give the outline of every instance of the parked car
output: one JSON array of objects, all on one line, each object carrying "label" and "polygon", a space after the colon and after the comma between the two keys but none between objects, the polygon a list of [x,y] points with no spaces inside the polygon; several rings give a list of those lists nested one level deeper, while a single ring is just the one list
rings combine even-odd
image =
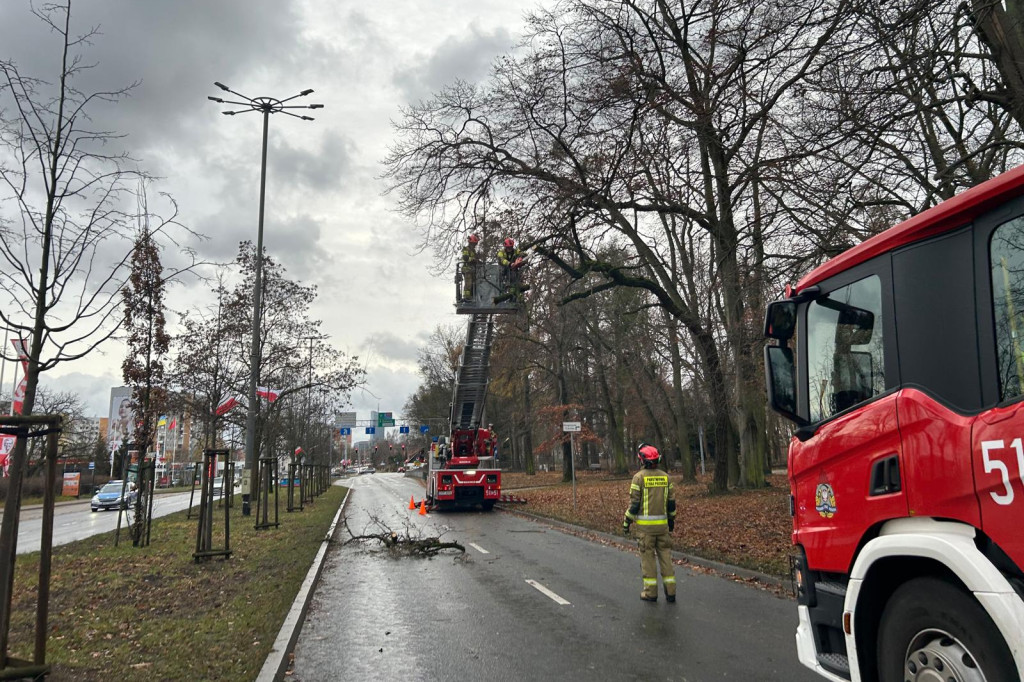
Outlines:
[{"label": "parked car", "polygon": [[128,483],[126,488],[122,480],[111,480],[102,487],[91,499],[91,511],[126,508],[135,502],[138,494],[134,483]]},{"label": "parked car", "polygon": [[374,474],[376,470],[373,466],[364,466],[357,472],[360,474]]}]

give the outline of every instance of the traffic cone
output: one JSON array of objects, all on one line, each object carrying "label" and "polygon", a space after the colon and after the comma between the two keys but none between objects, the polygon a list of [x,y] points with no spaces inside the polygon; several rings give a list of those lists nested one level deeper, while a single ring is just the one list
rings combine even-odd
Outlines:
[{"label": "traffic cone", "polygon": [[414,502],[414,496],[412,496],[411,495],[409,504],[408,509],[413,510],[417,507],[416,506]]},{"label": "traffic cone", "polygon": [[425,501],[421,501],[418,514],[423,516],[427,515],[427,513],[425,505]]}]

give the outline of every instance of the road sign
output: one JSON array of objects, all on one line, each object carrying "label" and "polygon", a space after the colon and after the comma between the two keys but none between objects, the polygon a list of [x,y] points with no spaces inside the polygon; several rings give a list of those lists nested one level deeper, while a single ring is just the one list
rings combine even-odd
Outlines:
[{"label": "road sign", "polygon": [[563,432],[581,432],[581,422],[576,421],[574,422],[563,422]]},{"label": "road sign", "polygon": [[395,426],[395,422],[392,412],[380,412],[377,416],[377,427],[391,427]]},{"label": "road sign", "polygon": [[366,427],[365,434],[370,435],[375,434],[375,427],[370,426],[372,427]]},{"label": "road sign", "polygon": [[407,426],[400,426],[399,429],[400,434],[406,434],[410,432],[410,428]]},{"label": "road sign", "polygon": [[339,432],[341,436],[351,435],[351,427],[343,427],[339,429]]},{"label": "road sign", "polygon": [[95,462],[91,462],[93,461],[89,462],[89,467],[88,465],[89,470],[94,470],[95,468]]},{"label": "road sign", "polygon": [[421,425],[419,428],[420,433],[424,434],[428,432],[429,430],[429,426],[427,425]]}]

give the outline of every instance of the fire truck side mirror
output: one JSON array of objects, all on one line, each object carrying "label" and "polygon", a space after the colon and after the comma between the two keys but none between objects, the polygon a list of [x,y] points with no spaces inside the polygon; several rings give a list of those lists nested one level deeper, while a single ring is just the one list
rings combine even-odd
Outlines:
[{"label": "fire truck side mirror", "polygon": [[796,317],[797,303],[792,300],[780,300],[769,304],[766,311],[765,327],[764,336],[783,341],[792,338],[796,325]]},{"label": "fire truck side mirror", "polygon": [[804,426],[809,423],[797,414],[796,370],[792,348],[780,346],[765,346],[765,369],[769,406],[781,415],[794,422],[799,426]]}]

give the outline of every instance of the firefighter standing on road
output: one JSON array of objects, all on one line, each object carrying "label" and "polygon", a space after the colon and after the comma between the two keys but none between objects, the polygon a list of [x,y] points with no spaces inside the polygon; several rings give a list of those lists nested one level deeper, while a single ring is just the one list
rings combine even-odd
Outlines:
[{"label": "firefighter standing on road", "polygon": [[472,234],[468,236],[466,245],[462,251],[462,262],[461,271],[463,279],[463,299],[469,300],[473,297],[476,271],[478,259],[477,252],[477,245],[480,241],[478,235]]},{"label": "firefighter standing on road", "polygon": [[630,504],[623,521],[623,534],[629,536],[630,523],[636,522],[638,531],[643,585],[641,600],[655,602],[658,598],[658,574],[659,566],[667,602],[675,602],[676,584],[671,555],[672,546],[671,533],[674,529],[676,509],[672,485],[666,472],[659,468],[660,454],[654,446],[641,444],[637,454],[642,466],[641,470],[633,477],[630,488]]}]

